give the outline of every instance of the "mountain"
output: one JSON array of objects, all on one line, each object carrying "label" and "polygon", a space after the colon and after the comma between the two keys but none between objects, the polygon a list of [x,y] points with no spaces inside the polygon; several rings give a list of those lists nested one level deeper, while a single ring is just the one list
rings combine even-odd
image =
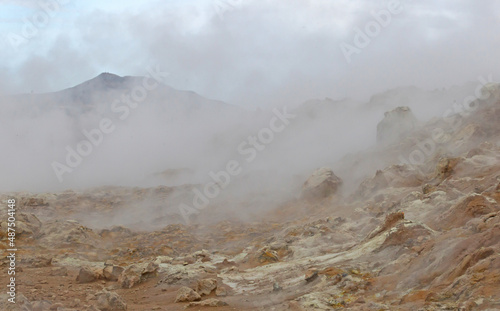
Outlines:
[{"label": "mountain", "polygon": [[[3,101],[10,103],[4,109],[12,110],[17,114],[21,114],[33,116],[56,110],[61,110],[69,116],[78,117],[86,113],[96,112],[100,114],[111,113],[113,109],[112,104],[116,102],[115,107],[120,107],[119,102],[126,104],[129,96],[131,102],[140,105],[155,105],[158,112],[180,112],[187,114],[198,112],[238,111],[237,107],[220,101],[208,99],[194,92],[175,89],[163,83],[157,83],[153,80],[138,76],[126,76],[122,77],[111,73],[102,73],[94,78],[70,88],[55,92],[36,94],[20,94],[6,97]],[[144,86],[145,81],[151,85],[151,90],[147,90]],[[14,104],[16,109],[11,109]]]}]

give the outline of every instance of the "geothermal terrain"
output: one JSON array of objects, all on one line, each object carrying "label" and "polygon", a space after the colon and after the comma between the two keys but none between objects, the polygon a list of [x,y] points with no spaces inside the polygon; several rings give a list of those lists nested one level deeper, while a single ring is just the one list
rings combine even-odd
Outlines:
[{"label": "geothermal terrain", "polygon": [[[148,107],[129,118],[108,138],[59,182],[52,169],[53,160],[64,164],[65,146],[82,140],[81,129],[94,126],[103,116],[114,114],[97,100],[112,98],[141,79],[104,74],[77,87],[52,94],[18,95],[16,109],[1,107],[12,115],[23,115],[25,124],[39,127],[43,134],[24,134],[16,139],[24,167],[7,168],[12,175],[13,190],[6,183],[1,196],[1,249],[10,249],[7,231],[8,199],[16,200],[16,304],[9,303],[5,289],[0,294],[0,310],[329,310],[500,310],[500,95],[497,84],[483,87],[477,100],[457,111],[452,102],[474,93],[474,85],[447,91],[424,92],[410,87],[375,95],[368,104],[350,101],[314,100],[289,109],[290,122],[276,125],[288,126],[265,146],[267,150],[251,149],[247,136],[269,126],[276,113],[263,111],[249,112],[187,92],[161,86],[138,106]],[[1,285],[9,285],[9,258],[2,257]],[[129,131],[129,128],[163,130],[163,142],[145,132]],[[258,159],[249,162],[251,154],[236,151],[243,141],[246,150],[254,150]],[[225,165],[231,161],[253,165],[231,170]],[[433,114],[426,115],[421,102],[432,102]],[[139,120],[149,113],[158,117],[147,124]],[[181,116],[195,120],[188,124],[176,121]],[[216,183],[207,171],[221,172]],[[49,154],[36,144],[40,139],[50,150]],[[62,133],[59,124],[72,126]],[[30,156],[48,160],[30,162]],[[179,136],[186,144],[174,144]],[[177,122],[182,130],[168,126]],[[136,170],[128,168],[140,162]],[[116,145],[124,148],[111,150]]]}]

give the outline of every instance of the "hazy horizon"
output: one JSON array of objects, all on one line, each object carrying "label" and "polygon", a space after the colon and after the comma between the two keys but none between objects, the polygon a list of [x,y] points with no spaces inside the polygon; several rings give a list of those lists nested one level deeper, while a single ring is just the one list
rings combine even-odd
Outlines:
[{"label": "hazy horizon", "polygon": [[[481,75],[499,76],[496,52],[500,44],[495,38],[495,26],[500,20],[500,3],[490,0],[478,3],[467,1],[442,1],[437,4],[430,1],[385,1],[373,2],[362,0],[327,3],[315,0],[280,3],[265,1],[207,0],[183,2],[178,1],[110,2],[103,4],[96,1],[80,2],[57,0],[29,1],[2,0],[0,4],[0,32],[3,38],[0,42],[0,57],[5,60],[0,73],[0,93],[41,93],[61,90],[91,79],[103,71],[123,76],[144,76],[149,66],[158,66],[170,74],[165,83],[175,88],[194,91],[204,96],[248,108],[265,107],[269,105],[301,102],[313,98],[350,98],[366,100],[370,95],[400,86],[414,86],[428,90],[465,84]],[[346,59],[342,44],[353,45],[359,28],[365,35],[370,26],[375,35],[368,37],[368,44]],[[396,5],[393,13],[385,15],[391,5]]]}]

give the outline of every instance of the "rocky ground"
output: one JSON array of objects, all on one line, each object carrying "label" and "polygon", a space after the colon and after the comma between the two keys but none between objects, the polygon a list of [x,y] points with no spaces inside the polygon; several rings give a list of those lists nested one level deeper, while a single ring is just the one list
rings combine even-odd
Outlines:
[{"label": "rocky ground", "polygon": [[[132,226],[91,226],[84,214],[102,220],[102,224],[109,223],[117,213],[129,213],[134,205],[161,209],[161,204],[179,189],[160,187],[147,189],[110,187],[79,192],[71,191],[50,194],[6,193],[1,195],[1,202],[14,197],[17,201],[17,304],[8,303],[5,290],[0,295],[0,310],[166,310],[324,310],[340,309],[359,310],[500,310],[500,102],[491,100],[478,102],[477,110],[450,120],[437,119],[416,128],[400,140],[342,159],[342,170],[334,172],[327,168],[318,169],[304,184],[301,197],[288,201],[254,221],[227,220],[209,223],[197,222],[187,225],[168,215]],[[359,174],[360,170],[374,162],[387,164],[384,169],[372,171],[368,177],[360,179],[353,191],[346,190],[342,180],[346,173]],[[0,284],[8,284],[8,259],[3,257]],[[7,250],[6,220],[2,218],[0,247]],[[411,155],[411,150],[420,150],[424,156],[414,163],[417,154]],[[1,214],[6,215],[7,206],[3,204]]]}]

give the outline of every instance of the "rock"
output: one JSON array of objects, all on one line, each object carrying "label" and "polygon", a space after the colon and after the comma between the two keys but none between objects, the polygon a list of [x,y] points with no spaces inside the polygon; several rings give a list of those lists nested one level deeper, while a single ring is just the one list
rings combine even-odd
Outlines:
[{"label": "rock", "polygon": [[156,275],[158,268],[158,264],[154,262],[150,262],[148,263],[134,264],[127,267],[121,274],[118,279],[118,281],[122,288],[131,288],[135,285],[140,283],[147,279]]},{"label": "rock", "polygon": [[439,160],[436,167],[434,175],[435,175],[434,180],[435,180],[439,183],[450,176],[453,172],[454,169],[457,165],[459,163],[464,159],[460,158],[445,158],[447,157],[439,159]]},{"label": "rock", "polygon": [[196,262],[195,258],[194,258],[190,256],[187,256],[185,257],[181,260],[180,261],[184,266],[188,265],[193,264]]},{"label": "rock", "polygon": [[334,267],[328,267],[319,272],[320,275],[325,275],[328,277],[334,277],[340,274],[340,275],[345,272],[344,271],[338,268]]},{"label": "rock", "polygon": [[324,167],[316,170],[307,180],[304,184],[302,188],[302,197],[306,199],[319,199],[327,197],[334,194],[337,194],[341,185],[342,185],[342,180],[334,174],[330,168]]},{"label": "rock", "polygon": [[219,307],[228,306],[228,304],[226,302],[213,298],[198,302],[193,302],[189,303],[187,307]]},{"label": "rock", "polygon": [[203,280],[198,280],[197,285],[197,292],[201,295],[208,295],[214,290],[217,288],[217,280],[215,279],[201,279]]},{"label": "rock", "polygon": [[127,305],[123,299],[123,298],[118,295],[117,293],[104,290],[103,291],[96,293],[97,301],[97,308],[102,311],[118,311],[127,310]]},{"label": "rock", "polygon": [[384,114],[384,118],[377,126],[377,143],[388,144],[393,143],[398,141],[409,135],[416,127],[417,123],[417,120],[411,111],[409,107],[397,107],[397,108]]},{"label": "rock", "polygon": [[123,267],[112,265],[107,265],[103,270],[103,275],[106,280],[115,281],[117,281],[125,269]]},{"label": "rock", "polygon": [[422,188],[422,193],[425,194],[429,194],[433,192],[437,191],[437,187],[434,186],[429,184],[425,184]]},{"label": "rock", "polygon": [[[457,265],[457,266],[452,269],[447,276],[450,279],[455,279],[465,274],[470,267],[474,267],[477,263],[495,254],[495,249],[488,247],[483,247],[478,249],[472,253],[466,255]],[[498,278],[498,275],[493,275],[493,277]]]},{"label": "rock", "polygon": [[413,291],[409,293],[402,297],[400,304],[404,304],[418,302],[418,301],[422,302],[426,301],[428,297],[432,292],[431,292],[427,290],[416,290],[418,291]]},{"label": "rock", "polygon": [[90,283],[95,281],[99,279],[101,274],[97,271],[89,267],[82,267],[79,272],[78,277],[77,275],[76,281],[81,284],[84,283]]},{"label": "rock", "polygon": [[68,275],[68,271],[66,267],[53,267],[50,272],[50,276],[66,276]]},{"label": "rock", "polygon": [[384,173],[382,170],[377,170],[375,176],[372,178],[368,178],[363,181],[360,185],[356,193],[362,198],[367,198],[378,191],[378,190],[387,188],[388,186],[389,185]]},{"label": "rock", "polygon": [[404,212],[398,211],[399,212],[392,213],[386,216],[386,217],[383,224],[379,226],[375,229],[368,235],[367,239],[371,239],[376,236],[383,232],[388,230],[394,226],[397,223],[402,220],[404,220]]},{"label": "rock", "polygon": [[381,250],[387,247],[392,246],[407,247],[411,247],[420,240],[425,237],[433,235],[433,230],[423,224],[417,223],[407,220],[399,221],[388,229],[384,231],[385,239],[382,245],[378,250]]},{"label": "rock", "polygon": [[313,268],[314,269],[310,269],[306,272],[305,277],[306,282],[311,282],[317,278],[318,276],[318,270]]},{"label": "rock", "polygon": [[176,303],[183,302],[188,302],[197,301],[201,300],[201,296],[197,292],[192,289],[188,287],[182,286],[177,292],[176,298],[175,301]]},{"label": "rock", "polygon": [[215,292],[216,296],[220,297],[224,297],[228,295],[227,290],[224,286],[220,286],[218,285]]},{"label": "rock", "polygon": [[104,264],[105,267],[110,266],[114,266],[115,264],[116,263],[112,260],[109,259],[105,261]]},{"label": "rock", "polygon": [[142,282],[141,278],[143,269],[143,267],[139,265],[134,264],[130,266],[126,267],[119,277],[118,280],[122,288],[132,288],[133,286]]},{"label": "rock", "polygon": [[434,221],[434,225],[438,228],[449,228],[462,226],[472,219],[484,215],[498,211],[499,207],[495,200],[486,197],[478,194],[472,194],[461,200],[446,212],[440,216]]},{"label": "rock", "polygon": [[156,262],[152,261],[147,264],[147,265],[143,270],[141,273],[143,276],[151,275],[156,273],[159,267],[159,266]]},{"label": "rock", "polygon": [[264,264],[274,263],[279,261],[279,258],[277,252],[267,247],[262,248],[264,249],[259,250],[258,254],[257,259],[259,263]]},{"label": "rock", "polygon": [[202,262],[207,262],[211,260],[210,257],[210,253],[206,250],[202,250],[196,252],[191,255],[196,261],[200,260]]}]

